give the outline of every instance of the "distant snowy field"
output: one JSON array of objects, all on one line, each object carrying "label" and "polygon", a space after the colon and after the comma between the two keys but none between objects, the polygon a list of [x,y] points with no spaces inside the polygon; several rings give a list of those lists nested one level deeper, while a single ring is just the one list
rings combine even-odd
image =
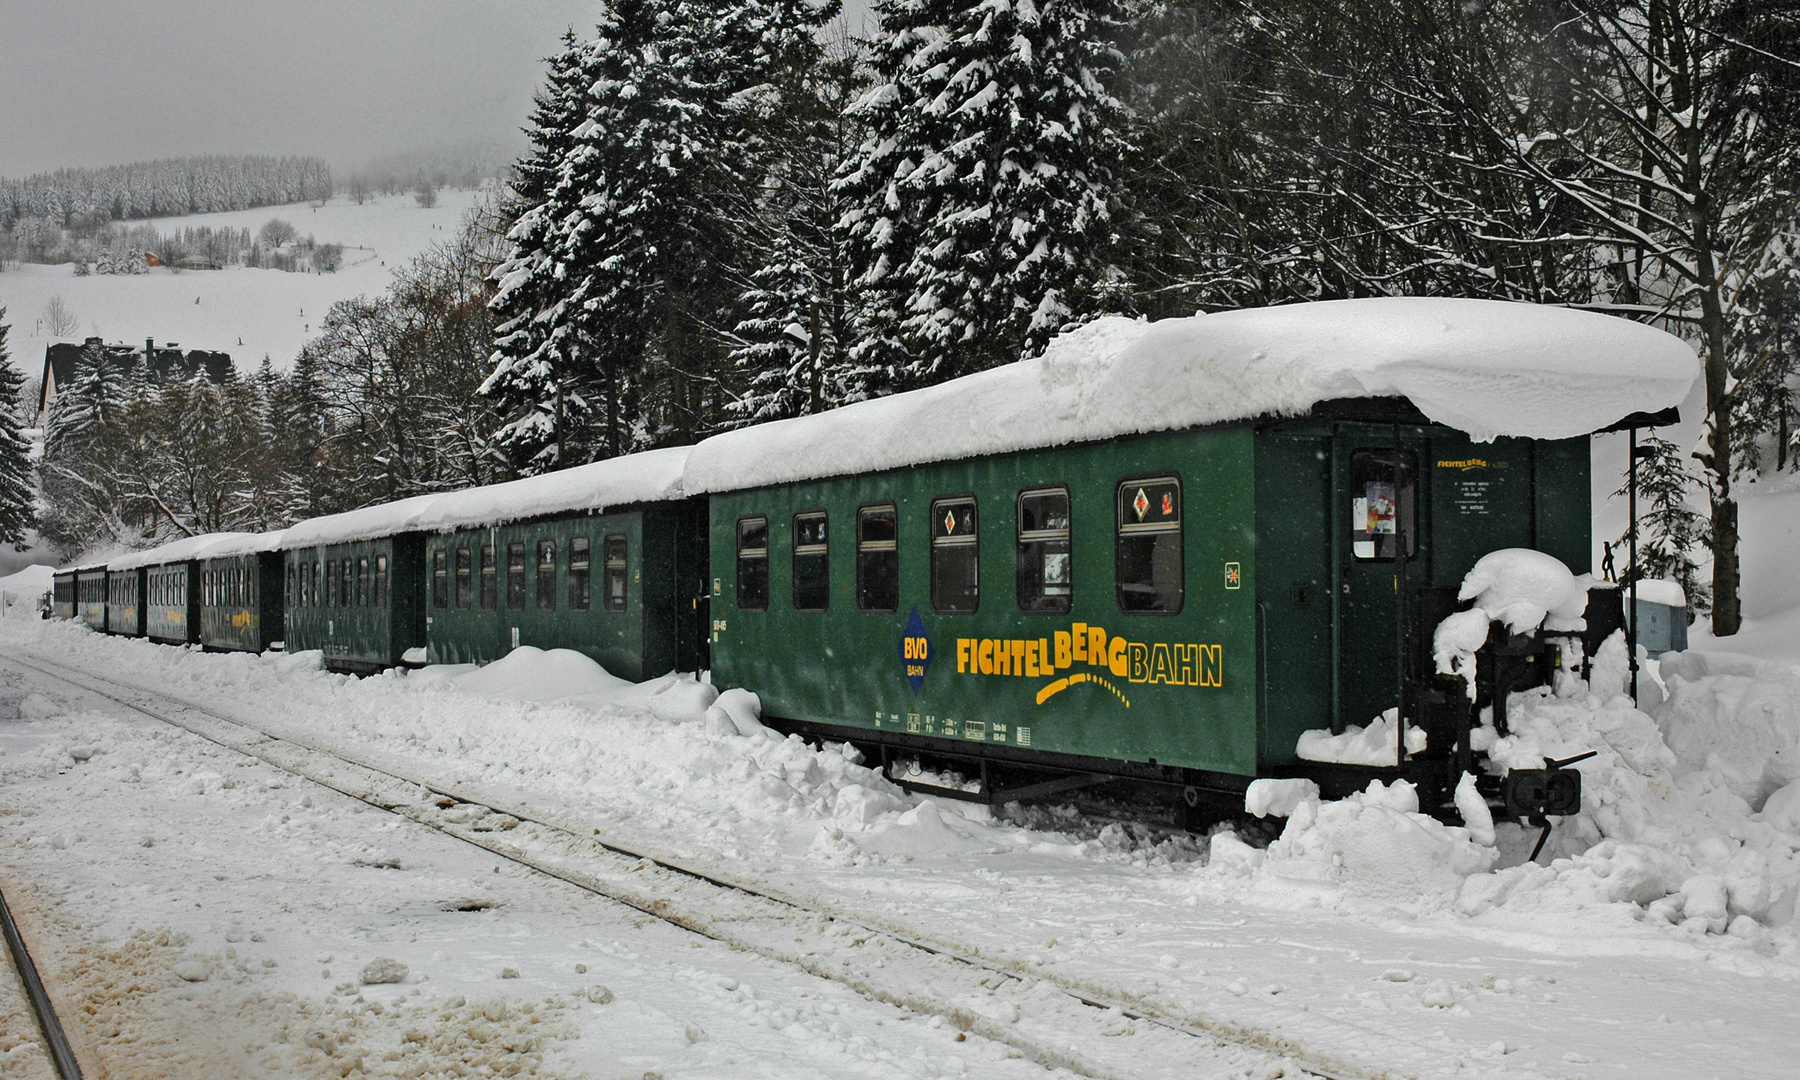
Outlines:
[{"label": "distant snowy field", "polygon": [[139,345],[148,337],[192,348],[230,352],[240,371],[253,370],[267,354],[279,369],[288,367],[305,341],[317,335],[326,310],[336,301],[385,290],[395,269],[433,243],[449,239],[481,193],[444,189],[435,208],[421,209],[410,195],[379,197],[361,206],[341,196],[318,208],[306,203],[223,213],[144,221],[164,233],[188,227],[259,229],[271,218],[282,218],[319,242],[345,245],[344,264],[333,274],[294,273],[237,266],[220,271],[153,270],[144,275],[75,277],[70,265],[26,265],[0,274],[0,303],[12,328],[8,343],[13,363],[31,377],[40,373],[45,346],[56,340],[39,323],[49,299],[59,295],[80,320],[80,328],[65,341],[93,335]]}]

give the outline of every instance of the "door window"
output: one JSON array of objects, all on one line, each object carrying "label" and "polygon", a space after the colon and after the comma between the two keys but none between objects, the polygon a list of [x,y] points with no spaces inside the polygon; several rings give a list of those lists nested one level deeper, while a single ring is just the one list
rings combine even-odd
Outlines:
[{"label": "door window", "polygon": [[825,512],[809,512],[795,515],[793,523],[792,586],[792,601],[795,609],[805,611],[824,611],[829,605],[829,561],[827,535],[828,517]]},{"label": "door window", "polygon": [[621,534],[608,534],[603,541],[605,608],[607,612],[618,613],[625,612],[627,605],[628,569],[628,552],[626,535]]},{"label": "door window", "polygon": [[1059,614],[1070,612],[1072,596],[1070,495],[1065,487],[1025,490],[1018,495],[1016,566],[1017,594],[1020,611]]},{"label": "door window", "polygon": [[738,523],[737,556],[737,605],[742,610],[767,610],[769,590],[768,569],[768,518],[759,516],[740,519]]},{"label": "door window", "polygon": [[1357,560],[1392,561],[1397,557],[1404,541],[1406,556],[1409,560],[1417,555],[1417,476],[1416,457],[1410,451],[1377,448],[1353,450],[1350,463],[1350,502],[1352,553]]},{"label": "door window", "polygon": [[1178,477],[1167,476],[1121,482],[1117,490],[1117,531],[1115,555],[1116,600],[1121,611],[1136,613],[1175,613],[1181,610],[1183,599],[1182,491]]},{"label": "door window", "polygon": [[973,613],[979,606],[979,553],[977,505],[973,497],[934,500],[931,513],[932,543],[930,560],[932,606],[939,612]]},{"label": "door window", "polygon": [[897,551],[897,513],[894,504],[863,507],[858,513],[857,562],[857,592],[859,608],[864,611],[897,612],[899,587]]}]

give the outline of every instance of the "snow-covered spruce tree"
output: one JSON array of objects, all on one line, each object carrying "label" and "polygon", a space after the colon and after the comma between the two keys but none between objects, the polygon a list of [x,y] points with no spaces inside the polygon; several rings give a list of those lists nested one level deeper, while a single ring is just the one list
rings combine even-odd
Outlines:
[{"label": "snow-covered spruce tree", "polygon": [[[1678,444],[1651,434],[1639,444],[1636,472],[1640,513],[1636,564],[1627,567],[1620,580],[1627,585],[1631,580],[1672,579],[1682,584],[1691,611],[1703,613],[1710,609],[1710,589],[1701,576],[1701,565],[1706,556],[1709,542],[1709,523],[1705,515],[1691,508],[1686,501],[1690,492],[1698,489],[1697,480],[1687,468],[1684,455]],[[1621,534],[1619,551],[1627,551],[1629,532]],[[1629,493],[1628,485],[1614,494],[1623,497]]]},{"label": "snow-covered spruce tree", "polygon": [[567,302],[569,269],[558,252],[566,243],[565,231],[585,220],[582,160],[575,160],[576,130],[585,123],[595,42],[578,42],[572,31],[564,34],[561,50],[549,60],[549,75],[527,129],[532,151],[517,163],[512,196],[504,211],[514,221],[508,233],[510,255],[494,272],[499,287],[489,305],[497,321],[492,372],[479,390],[507,420],[496,438],[520,472],[544,472],[566,465],[565,434],[587,430],[592,420],[587,384],[585,337],[597,322],[591,312]]},{"label": "snow-covered spruce tree", "polygon": [[1120,56],[1114,43],[1122,21],[1122,7],[1113,0],[878,0],[881,28],[872,60],[878,82],[854,107],[871,131],[840,179],[855,205],[842,226],[863,285],[872,290],[869,335],[860,347],[890,371],[897,389],[1014,361],[1037,351],[1067,322],[1095,312],[1095,294],[1107,274],[1115,183],[1125,155],[1124,109],[1110,88]]},{"label": "snow-covered spruce tree", "polygon": [[787,85],[766,129],[768,171],[738,215],[751,273],[736,302],[739,321],[732,332],[729,360],[740,388],[727,407],[732,423],[745,424],[812,413],[866,397],[866,370],[849,360],[855,310],[847,262],[834,226],[848,206],[832,179],[862,140],[861,125],[845,111],[866,87],[857,54],[844,42],[829,47],[825,56],[800,68],[797,79]]},{"label": "snow-covered spruce tree", "polygon": [[[836,7],[793,0],[746,0],[724,7],[685,0],[623,0],[607,8],[596,39],[571,48],[553,64],[552,84],[541,97],[530,167],[543,169],[544,182],[527,177],[514,257],[500,270],[502,340],[528,326],[544,335],[541,346],[525,338],[500,349],[485,392],[500,393],[509,382],[520,386],[510,419],[506,441],[521,471],[534,472],[648,445],[689,441],[707,424],[704,399],[717,378],[735,289],[729,261],[742,254],[730,210],[760,175],[761,127],[778,92],[777,74],[814,50],[812,32]],[[565,88],[585,91],[577,111]],[[586,457],[570,451],[585,439]]]},{"label": "snow-covered spruce tree", "polygon": [[36,525],[35,498],[29,444],[22,433],[20,391],[24,381],[24,375],[10,364],[7,338],[10,328],[6,320],[6,309],[0,306],[0,542],[12,543],[19,550],[23,550],[27,535]]}]

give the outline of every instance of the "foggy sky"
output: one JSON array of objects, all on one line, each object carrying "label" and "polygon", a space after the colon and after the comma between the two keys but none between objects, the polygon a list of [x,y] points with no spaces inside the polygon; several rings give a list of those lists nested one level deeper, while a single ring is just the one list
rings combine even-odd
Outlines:
[{"label": "foggy sky", "polygon": [[[516,139],[562,29],[592,32],[596,3],[585,0],[0,0],[0,176],[19,176],[66,166],[96,166],[201,154],[317,154],[343,176],[379,154],[485,139]],[[863,23],[864,0],[852,0],[854,27]]]}]

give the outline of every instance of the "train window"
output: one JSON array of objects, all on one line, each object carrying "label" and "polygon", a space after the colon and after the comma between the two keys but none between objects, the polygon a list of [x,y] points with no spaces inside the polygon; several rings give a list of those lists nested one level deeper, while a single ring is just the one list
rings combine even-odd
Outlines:
[{"label": "train window", "polygon": [[526,600],[525,563],[525,545],[522,541],[508,544],[507,587],[507,606],[509,610],[519,611],[524,609]]},{"label": "train window", "polygon": [[442,547],[432,549],[432,606],[440,610],[448,606],[448,582],[446,552]]},{"label": "train window", "polygon": [[460,609],[470,608],[472,601],[472,552],[467,546],[459,546],[454,552],[454,605]]},{"label": "train window", "polygon": [[738,522],[737,553],[737,606],[743,610],[767,610],[769,594],[768,543],[768,528],[767,517],[742,518]]},{"label": "train window", "polygon": [[879,612],[895,612],[898,606],[899,581],[897,551],[897,512],[892,504],[860,508],[858,513],[856,559],[858,609]]},{"label": "train window", "polygon": [[336,567],[336,560],[326,560],[323,564],[323,571],[325,591],[325,606],[330,607],[337,607],[340,602],[340,594],[338,590]]},{"label": "train window", "polygon": [[569,543],[568,602],[571,611],[588,611],[590,607],[590,542],[587,536],[572,537]]},{"label": "train window", "polygon": [[311,573],[310,603],[316,607],[328,606],[327,599],[324,595],[321,579],[324,572],[324,564],[318,561],[311,561],[310,565]]},{"label": "train window", "polygon": [[932,607],[941,612],[971,613],[977,610],[979,603],[979,553],[977,503],[972,497],[934,500],[931,515],[932,544],[930,562]]},{"label": "train window", "polygon": [[536,605],[539,611],[555,611],[556,542],[552,540],[540,540],[537,546]]},{"label": "train window", "polygon": [[497,603],[495,548],[490,541],[481,545],[479,550],[480,566],[480,605],[483,610],[494,610]]},{"label": "train window", "polygon": [[1115,575],[1118,607],[1126,613],[1176,613],[1182,609],[1184,586],[1182,524],[1182,495],[1179,478],[1169,476],[1125,481],[1117,489],[1117,530],[1115,554]]},{"label": "train window", "polygon": [[795,515],[793,523],[792,584],[792,601],[795,609],[805,611],[824,611],[828,607],[829,591],[828,515],[824,512],[809,512]]},{"label": "train window", "polygon": [[378,553],[375,557],[374,580],[374,602],[377,607],[385,607],[388,601],[388,555]]},{"label": "train window", "polygon": [[1359,560],[1390,561],[1397,557],[1403,537],[1407,559],[1417,555],[1417,475],[1416,458],[1411,452],[1391,449],[1360,449],[1352,452],[1350,463],[1350,484],[1353,556]]},{"label": "train window", "polygon": [[296,567],[290,563],[286,568],[284,591],[284,605],[290,607],[297,606],[296,595]]},{"label": "train window", "polygon": [[372,606],[373,600],[369,557],[362,556],[357,559],[357,606],[362,607]]},{"label": "train window", "polygon": [[341,607],[351,607],[354,603],[354,567],[352,558],[345,557],[339,565],[340,581],[339,595]]},{"label": "train window", "polygon": [[1066,487],[1024,490],[1018,495],[1016,569],[1018,607],[1024,612],[1062,614],[1070,611],[1072,596],[1071,535],[1070,498]]},{"label": "train window", "polygon": [[614,613],[625,612],[627,605],[628,550],[626,537],[622,534],[609,534],[603,539],[604,578],[603,585],[605,610]]}]

